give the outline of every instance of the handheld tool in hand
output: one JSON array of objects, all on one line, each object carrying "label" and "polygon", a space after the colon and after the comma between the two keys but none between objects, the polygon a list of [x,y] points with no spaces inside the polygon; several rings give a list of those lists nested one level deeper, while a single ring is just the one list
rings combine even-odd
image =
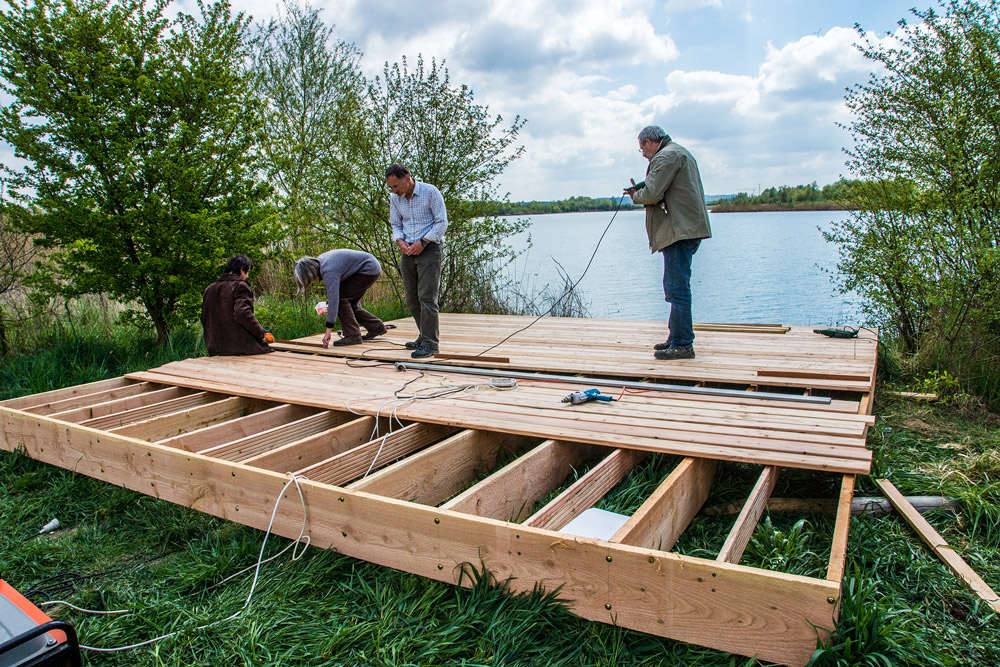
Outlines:
[{"label": "handheld tool in hand", "polygon": [[612,396],[601,394],[599,390],[595,388],[590,389],[574,392],[563,398],[561,402],[567,402],[576,405],[582,404],[594,400],[609,402],[615,400]]}]

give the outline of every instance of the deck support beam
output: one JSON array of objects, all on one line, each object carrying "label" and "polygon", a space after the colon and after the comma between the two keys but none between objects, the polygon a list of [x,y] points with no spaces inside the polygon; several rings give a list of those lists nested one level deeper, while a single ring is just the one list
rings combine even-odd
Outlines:
[{"label": "deck support beam", "polygon": [[[839,586],[831,582],[765,571],[659,551],[609,543],[467,515],[303,480],[302,485],[309,513],[308,531],[313,545],[433,579],[470,585],[470,579],[459,576],[470,567],[482,568],[517,592],[560,587],[559,594],[577,616],[740,654],[797,666],[806,664],[816,647],[816,628],[828,627]],[[0,407],[0,446],[11,451],[20,447],[33,458],[259,529],[267,527],[275,501],[289,478],[283,475]],[[291,539],[298,535],[303,517],[299,502],[287,501],[278,505],[273,532]]]}]

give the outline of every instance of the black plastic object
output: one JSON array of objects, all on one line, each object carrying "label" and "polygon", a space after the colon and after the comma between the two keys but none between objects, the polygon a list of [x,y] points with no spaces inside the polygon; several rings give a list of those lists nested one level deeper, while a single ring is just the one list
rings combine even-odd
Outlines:
[{"label": "black plastic object", "polygon": [[[62,621],[51,621],[35,627],[7,641],[0,644],[0,665],[7,667],[82,667],[78,639],[74,629],[69,623]],[[56,642],[48,633],[54,630],[65,632],[67,640],[63,642]],[[41,645],[24,651],[22,647],[31,646],[34,640],[41,640]]]},{"label": "black plastic object", "polygon": [[831,328],[814,329],[812,332],[835,338],[844,338],[846,339],[858,337],[859,329],[848,327],[829,327]]}]

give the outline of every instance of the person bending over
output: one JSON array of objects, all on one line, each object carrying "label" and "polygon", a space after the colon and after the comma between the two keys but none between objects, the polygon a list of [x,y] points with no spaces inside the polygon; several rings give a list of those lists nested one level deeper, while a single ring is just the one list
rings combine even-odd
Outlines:
[{"label": "person bending over", "polygon": [[[326,332],[323,339],[323,346],[328,348],[338,317],[341,324],[342,338],[333,342],[334,346],[356,345],[386,333],[388,329],[381,320],[361,307],[360,301],[368,289],[374,284],[381,273],[381,267],[375,256],[362,251],[346,249],[335,249],[322,254],[318,258],[303,257],[297,261],[294,270],[294,277],[299,293],[303,293],[310,284],[322,280],[326,291],[327,301]],[[362,336],[361,329],[362,325],[368,332]]]}]

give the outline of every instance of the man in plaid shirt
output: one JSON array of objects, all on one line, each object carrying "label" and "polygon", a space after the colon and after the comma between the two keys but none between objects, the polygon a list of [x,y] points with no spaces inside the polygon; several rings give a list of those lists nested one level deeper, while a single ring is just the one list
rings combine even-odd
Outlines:
[{"label": "man in plaid shirt", "polygon": [[442,241],[447,225],[447,213],[442,195],[435,186],[414,179],[407,167],[401,164],[392,164],[385,171],[385,181],[392,193],[390,197],[390,222],[393,238],[402,252],[400,267],[408,309],[414,318],[418,328],[418,339],[406,344],[407,349],[412,349],[412,358],[430,357],[439,350],[439,317],[438,294],[441,272]]}]

